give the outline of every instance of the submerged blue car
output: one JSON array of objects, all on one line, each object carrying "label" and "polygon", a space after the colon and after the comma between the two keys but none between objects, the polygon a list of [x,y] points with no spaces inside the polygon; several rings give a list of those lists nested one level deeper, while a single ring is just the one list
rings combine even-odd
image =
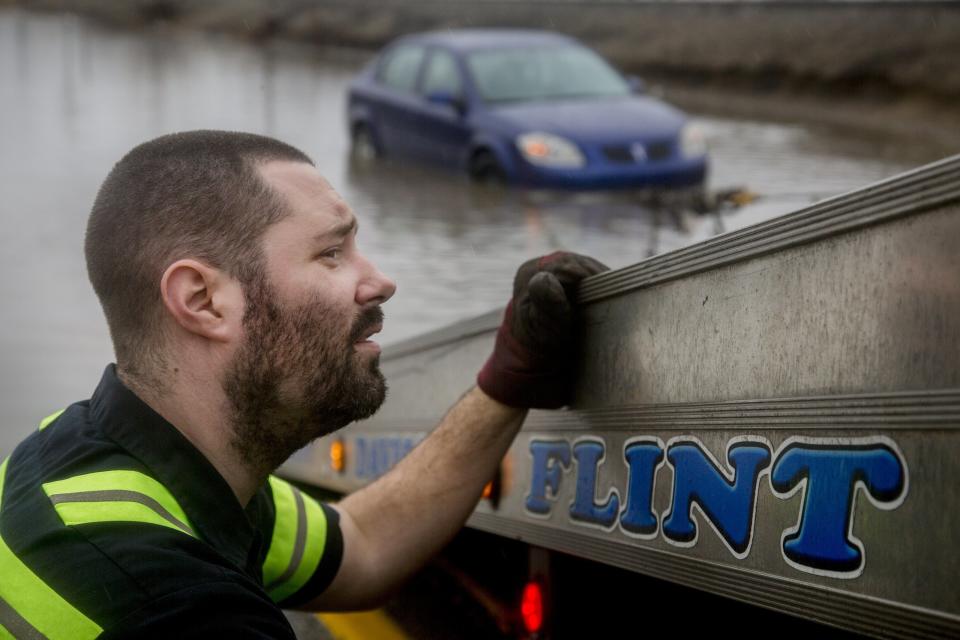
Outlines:
[{"label": "submerged blue car", "polygon": [[643,93],[640,80],[624,77],[596,53],[570,37],[548,32],[525,30],[450,30],[407,36],[392,43],[350,83],[348,117],[353,154],[361,160],[386,155],[455,167],[480,180],[495,180],[536,188],[601,189],[658,187],[677,188],[702,186],[708,166],[704,136],[681,111]]}]

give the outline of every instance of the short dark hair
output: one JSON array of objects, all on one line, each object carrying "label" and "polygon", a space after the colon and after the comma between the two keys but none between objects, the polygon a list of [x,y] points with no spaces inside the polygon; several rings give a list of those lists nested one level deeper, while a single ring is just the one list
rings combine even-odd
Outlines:
[{"label": "short dark hair", "polygon": [[157,375],[157,365],[163,366],[160,331],[162,312],[159,283],[166,266],[181,258],[194,258],[224,270],[244,283],[252,281],[262,267],[259,242],[265,229],[289,214],[283,199],[260,177],[257,166],[276,159],[314,164],[304,152],[272,138],[247,133],[202,130],[165,135],[135,147],[115,165],[100,188],[87,223],[85,254],[89,277],[107,319],[119,366],[127,376],[146,382]]}]

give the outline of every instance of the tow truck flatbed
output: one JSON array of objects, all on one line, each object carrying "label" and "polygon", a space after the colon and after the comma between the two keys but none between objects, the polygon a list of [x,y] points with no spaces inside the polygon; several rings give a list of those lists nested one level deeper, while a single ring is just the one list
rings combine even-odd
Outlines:
[{"label": "tow truck flatbed", "polygon": [[[531,411],[486,498],[468,521],[470,527],[853,631],[883,637],[960,637],[960,512],[957,508],[960,479],[960,155],[766,222],[588,279],[579,290],[584,334],[581,371],[573,405],[563,411]],[[391,390],[386,404],[374,418],[320,440],[293,457],[282,470],[290,477],[340,493],[354,491],[387,470],[426,434],[469,385],[490,350],[500,310],[388,347],[381,362]],[[332,444],[343,445],[345,467],[335,470],[329,453]]]}]

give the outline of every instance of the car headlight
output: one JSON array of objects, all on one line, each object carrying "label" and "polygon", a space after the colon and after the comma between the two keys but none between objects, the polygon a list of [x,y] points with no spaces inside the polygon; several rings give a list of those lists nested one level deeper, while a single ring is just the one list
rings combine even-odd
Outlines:
[{"label": "car headlight", "polygon": [[707,153],[707,147],[706,138],[702,128],[694,123],[688,123],[682,128],[680,136],[680,148],[681,154],[685,157],[690,158],[702,156]]},{"label": "car headlight", "polygon": [[584,156],[574,143],[562,137],[547,133],[533,132],[519,136],[516,141],[516,145],[525,159],[532,164],[542,166],[558,168],[579,168],[586,164]]}]

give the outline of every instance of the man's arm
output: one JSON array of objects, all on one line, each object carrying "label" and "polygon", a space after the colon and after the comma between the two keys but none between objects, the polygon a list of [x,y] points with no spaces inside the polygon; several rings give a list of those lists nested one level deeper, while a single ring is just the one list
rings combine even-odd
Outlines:
[{"label": "man's arm", "polygon": [[335,579],[324,593],[304,607],[310,609],[352,609],[373,607],[421,567],[453,537],[469,516],[479,499],[485,484],[491,479],[522,423],[526,410],[506,406],[489,397],[480,388],[472,388],[453,406],[435,430],[384,476],[334,505],[339,512],[344,545],[343,561]]},{"label": "man's arm", "polygon": [[493,352],[478,376],[478,386],[468,392],[446,415],[437,428],[387,474],[337,504],[343,541],[343,559],[339,571],[326,591],[304,607],[308,609],[353,609],[374,607],[445,545],[463,525],[520,428],[528,408],[559,408],[569,402],[575,375],[576,340],[574,303],[580,279],[607,269],[593,259],[568,253],[558,253],[526,262],[517,272],[512,296],[496,338]]}]

